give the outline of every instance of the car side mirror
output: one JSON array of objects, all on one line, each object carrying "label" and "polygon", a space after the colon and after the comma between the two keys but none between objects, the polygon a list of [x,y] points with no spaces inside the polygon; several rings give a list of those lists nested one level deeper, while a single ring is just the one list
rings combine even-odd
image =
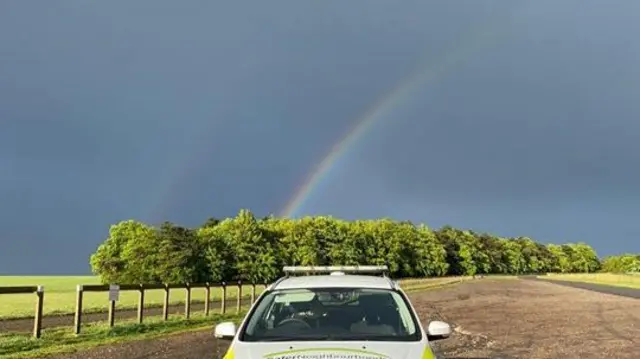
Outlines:
[{"label": "car side mirror", "polygon": [[451,327],[448,323],[440,321],[431,321],[428,326],[427,331],[427,336],[429,341],[441,340],[448,338],[451,334]]},{"label": "car side mirror", "polygon": [[215,326],[214,335],[217,339],[231,340],[235,337],[236,333],[236,324],[232,322],[224,322]]}]

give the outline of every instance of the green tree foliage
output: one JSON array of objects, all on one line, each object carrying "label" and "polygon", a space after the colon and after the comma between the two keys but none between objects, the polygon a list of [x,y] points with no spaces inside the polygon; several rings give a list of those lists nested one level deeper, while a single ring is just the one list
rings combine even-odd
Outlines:
[{"label": "green tree foliage", "polygon": [[[150,254],[153,250],[154,237],[155,231],[153,227],[131,220],[127,220],[111,226],[109,230],[109,236],[98,248],[96,252],[91,256],[90,261],[93,273],[100,276],[105,283],[110,282],[134,283],[142,281],[146,282],[150,279],[153,269],[141,262],[147,254]],[[138,272],[146,272],[147,276],[139,276],[135,274]]]},{"label": "green tree foliage", "polygon": [[202,226],[202,228],[209,228],[217,226],[220,222],[220,220],[214,217],[209,217]]},{"label": "green tree foliage", "polygon": [[233,253],[231,249],[231,244],[227,240],[227,234],[225,226],[216,226],[214,227],[204,226],[198,229],[196,233],[198,239],[205,249],[201,254],[206,265],[209,275],[207,279],[210,282],[220,283],[226,279],[236,277],[235,267],[233,266],[234,260]]},{"label": "green tree foliage", "polygon": [[201,282],[209,279],[211,274],[204,255],[209,247],[207,242],[200,240],[194,230],[178,226],[168,222],[162,223],[158,229],[132,220],[127,220],[111,226],[109,237],[99,246],[97,251],[91,256],[90,261],[93,272],[101,277],[104,283],[190,283]]},{"label": "green tree foliage", "polygon": [[234,272],[237,273],[238,279],[253,282],[264,282],[274,277],[277,271],[277,253],[274,245],[264,233],[258,222],[252,213],[247,210],[241,210],[237,217],[227,220],[217,225],[225,229],[226,240],[233,255],[233,262]]},{"label": "green tree foliage", "polygon": [[640,273],[640,254],[624,254],[622,255],[605,257],[602,262],[602,270],[607,272],[618,273]]},{"label": "green tree foliage", "polygon": [[168,222],[164,222],[156,233],[154,251],[150,256],[153,260],[155,267],[156,277],[159,281],[167,283],[201,283],[209,279],[210,276],[207,264],[203,255],[207,249],[202,241],[199,241],[195,230],[178,226]]},{"label": "green tree foliage", "polygon": [[435,231],[424,225],[388,219],[347,221],[327,216],[292,219],[269,216],[258,219],[249,210],[241,210],[236,217],[226,219],[210,218],[200,228],[187,228],[166,222],[157,227],[130,220],[111,226],[108,237],[90,258],[92,269],[106,283],[142,283],[177,282],[188,283],[229,281],[268,282],[282,275],[281,270],[283,265],[325,265],[388,264],[393,277],[427,277],[448,275],[561,273],[606,271],[617,272],[640,272],[640,256],[630,254],[605,258],[601,263],[595,251],[585,243],[543,244],[527,237],[507,238],[445,226]]}]

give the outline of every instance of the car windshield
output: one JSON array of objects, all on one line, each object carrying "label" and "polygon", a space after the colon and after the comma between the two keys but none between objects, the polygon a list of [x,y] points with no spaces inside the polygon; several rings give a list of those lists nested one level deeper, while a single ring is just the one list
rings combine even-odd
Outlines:
[{"label": "car windshield", "polygon": [[416,341],[422,339],[415,317],[410,310],[405,298],[399,291],[381,289],[343,288],[313,288],[311,289],[291,289],[270,291],[261,299],[240,336],[241,341],[302,341],[335,340],[346,341],[355,340],[402,341]]}]

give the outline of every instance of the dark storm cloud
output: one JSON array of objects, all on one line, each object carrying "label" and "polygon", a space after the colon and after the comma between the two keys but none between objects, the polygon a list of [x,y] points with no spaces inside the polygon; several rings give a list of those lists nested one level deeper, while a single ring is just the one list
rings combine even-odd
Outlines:
[{"label": "dark storm cloud", "polygon": [[[412,105],[388,126],[386,142],[404,155],[399,159],[395,152],[385,161],[383,155],[375,156],[374,164],[388,175],[388,184],[402,192],[457,201],[545,200],[561,202],[571,198],[625,196],[639,197],[640,169],[634,164],[640,161],[640,143],[636,140],[640,130],[638,95],[640,91],[640,74],[637,70],[640,48],[632,41],[640,27],[632,16],[623,14],[614,21],[603,22],[600,18],[607,15],[586,7],[582,16],[571,19],[566,16],[544,15],[545,26],[534,27],[537,18],[522,13],[515,21],[522,26],[503,35],[490,51],[480,51],[457,67],[455,73],[415,94]],[[403,135],[404,141],[393,141]]]},{"label": "dark storm cloud", "polygon": [[[503,27],[491,41],[432,80],[422,84],[401,105],[387,111],[341,162],[340,166],[305,205],[309,213],[326,213],[353,218],[386,216],[424,221],[433,226],[449,224],[507,235],[527,234],[543,241],[586,241],[593,244],[601,254],[640,250],[637,243],[629,239],[634,230],[635,216],[640,210],[639,170],[640,150],[637,139],[640,129],[639,114],[640,74],[637,70],[640,48],[633,38],[640,29],[634,17],[639,5],[627,3],[605,9],[588,2],[578,17],[565,3],[548,13],[550,3],[529,5],[514,12],[510,27]],[[339,199],[355,195],[359,199],[345,204]]]},{"label": "dark storm cloud", "polygon": [[[572,13],[570,3],[542,2],[527,6],[501,2],[466,2],[464,7],[445,2],[406,1],[401,5],[384,1],[347,2],[274,2],[228,3],[156,1],[152,2],[48,3],[5,2],[0,7],[0,234],[0,273],[65,273],[86,271],[88,254],[105,238],[109,224],[129,217],[154,222],[167,219],[195,226],[209,216],[231,216],[240,208],[250,208],[260,215],[279,211],[311,168],[362,114],[403,79],[493,22],[505,21],[494,44],[468,58],[437,83],[419,88],[392,115],[394,120],[377,125],[332,173],[341,181],[320,188],[331,203],[309,206],[305,211],[327,208],[338,216],[432,217],[437,221],[477,223],[462,208],[472,208],[488,198],[509,202],[513,214],[522,206],[514,198],[557,198],[573,189],[595,188],[615,206],[613,198],[634,196],[631,185],[635,180],[638,78],[631,65],[638,61],[638,48],[630,35],[638,30],[632,21],[632,1],[616,7],[580,2],[582,18]],[[508,229],[487,217],[490,228],[527,234],[528,224],[514,215]],[[542,224],[550,234],[584,230],[560,222]],[[439,214],[420,203],[436,198],[441,205]],[[34,261],[32,248],[39,248],[40,259]],[[620,225],[620,235],[631,230]],[[596,244],[597,234],[587,238]]]}]

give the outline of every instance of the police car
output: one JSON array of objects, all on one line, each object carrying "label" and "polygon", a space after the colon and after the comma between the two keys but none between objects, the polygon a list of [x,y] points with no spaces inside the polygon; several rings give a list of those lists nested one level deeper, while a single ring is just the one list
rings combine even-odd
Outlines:
[{"label": "police car", "polygon": [[[316,266],[310,267],[284,267],[285,276],[269,286],[259,297],[238,327],[232,322],[219,323],[215,328],[215,338],[232,341],[223,359],[427,359],[436,358],[430,343],[449,337],[451,333],[451,325],[440,321],[433,321],[424,329],[411,303],[396,281],[388,277],[388,268],[384,266]],[[369,274],[383,274],[374,276]]]}]

